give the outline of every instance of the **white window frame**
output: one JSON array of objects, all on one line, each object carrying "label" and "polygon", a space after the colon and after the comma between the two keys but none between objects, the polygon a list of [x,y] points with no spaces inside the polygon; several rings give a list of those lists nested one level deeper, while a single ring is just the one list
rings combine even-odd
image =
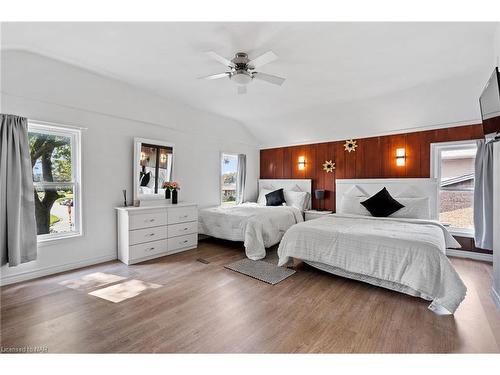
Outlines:
[{"label": "white window frame", "polygon": [[[227,155],[234,156],[238,157],[239,153],[231,152],[227,152],[221,151],[219,157],[219,202],[220,206],[226,206],[230,204],[224,203],[223,204],[222,197],[222,184],[223,186],[222,177],[223,168],[222,165],[222,159],[224,155]],[[238,167],[237,169],[237,174],[238,172]]]},{"label": "white window frame", "polygon": [[81,129],[64,125],[28,120],[28,131],[33,132],[70,137],[71,141],[72,173],[72,182],[33,182],[35,188],[40,187],[73,186],[74,197],[73,195],[74,224],[74,231],[63,233],[56,233],[37,235],[37,243],[43,243],[63,239],[78,237],[83,236],[82,223],[82,206],[81,183]]},{"label": "white window frame", "polygon": [[[436,208],[439,218],[440,201],[439,197],[439,193],[441,190],[440,184],[441,178],[441,155],[442,151],[451,150],[455,150],[468,149],[472,146],[477,147],[477,140],[466,140],[462,141],[456,141],[435,143],[431,143],[431,177],[438,179],[438,196],[436,200]],[[448,229],[450,233],[460,236],[474,238],[474,229],[449,227]]]}]

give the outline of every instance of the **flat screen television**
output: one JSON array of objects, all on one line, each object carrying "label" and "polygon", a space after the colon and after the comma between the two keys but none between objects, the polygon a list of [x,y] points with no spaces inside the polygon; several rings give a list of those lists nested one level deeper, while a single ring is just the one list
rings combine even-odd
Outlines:
[{"label": "flat screen television", "polygon": [[483,128],[484,135],[488,138],[495,137],[500,135],[500,76],[498,68],[496,67],[480,97],[480,104]]}]

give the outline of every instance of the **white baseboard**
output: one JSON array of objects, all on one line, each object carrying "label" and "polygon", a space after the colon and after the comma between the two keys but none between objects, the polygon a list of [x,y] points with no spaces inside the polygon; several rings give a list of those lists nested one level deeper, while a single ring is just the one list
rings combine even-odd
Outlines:
[{"label": "white baseboard", "polygon": [[446,251],[446,255],[449,256],[459,257],[463,258],[467,258],[475,260],[485,261],[489,262],[493,262],[493,258],[492,254],[487,254],[468,251],[459,250],[451,249],[447,249]]},{"label": "white baseboard", "polygon": [[16,274],[3,277],[0,280],[0,286],[3,286],[36,278],[37,278],[54,274],[67,271],[84,267],[117,259],[116,253],[104,256],[88,259],[80,261],[57,266],[52,266],[30,271],[27,271]]}]

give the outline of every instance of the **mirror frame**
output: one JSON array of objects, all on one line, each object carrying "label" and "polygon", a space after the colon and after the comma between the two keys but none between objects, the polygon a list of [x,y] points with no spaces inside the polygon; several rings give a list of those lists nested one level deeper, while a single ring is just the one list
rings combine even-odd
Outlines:
[{"label": "mirror frame", "polygon": [[138,184],[140,176],[140,171],[139,164],[142,144],[144,143],[161,146],[170,147],[172,148],[172,171],[171,173],[172,181],[175,181],[174,177],[175,175],[175,144],[166,141],[150,139],[134,137],[133,176],[133,196],[134,204],[137,200],[141,201],[154,200],[165,199],[164,195],[163,193],[151,194],[139,194],[138,189]]}]

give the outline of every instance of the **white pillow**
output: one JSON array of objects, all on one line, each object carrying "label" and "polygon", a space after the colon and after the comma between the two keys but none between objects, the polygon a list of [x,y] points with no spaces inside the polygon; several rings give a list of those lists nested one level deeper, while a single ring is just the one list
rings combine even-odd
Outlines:
[{"label": "white pillow", "polygon": [[425,219],[430,219],[430,199],[427,197],[421,197],[419,198],[397,198],[396,200],[405,206],[389,216],[395,218],[402,218]]},{"label": "white pillow", "polygon": [[153,171],[150,171],[150,178],[148,183],[147,186],[148,187],[154,190],[155,182],[155,177]]},{"label": "white pillow", "polygon": [[339,209],[338,208],[339,213],[351,214],[367,216],[372,216],[368,210],[360,203],[368,198],[366,197],[357,197],[347,196],[344,194],[341,201]]},{"label": "white pillow", "polygon": [[309,200],[309,193],[300,191],[285,190],[284,192],[285,202],[286,200],[286,205],[289,206],[295,207],[302,211],[306,210],[308,208]]},{"label": "white pillow", "polygon": [[357,185],[353,185],[348,191],[343,194],[343,196],[354,197],[368,197],[369,195],[366,191]]}]

